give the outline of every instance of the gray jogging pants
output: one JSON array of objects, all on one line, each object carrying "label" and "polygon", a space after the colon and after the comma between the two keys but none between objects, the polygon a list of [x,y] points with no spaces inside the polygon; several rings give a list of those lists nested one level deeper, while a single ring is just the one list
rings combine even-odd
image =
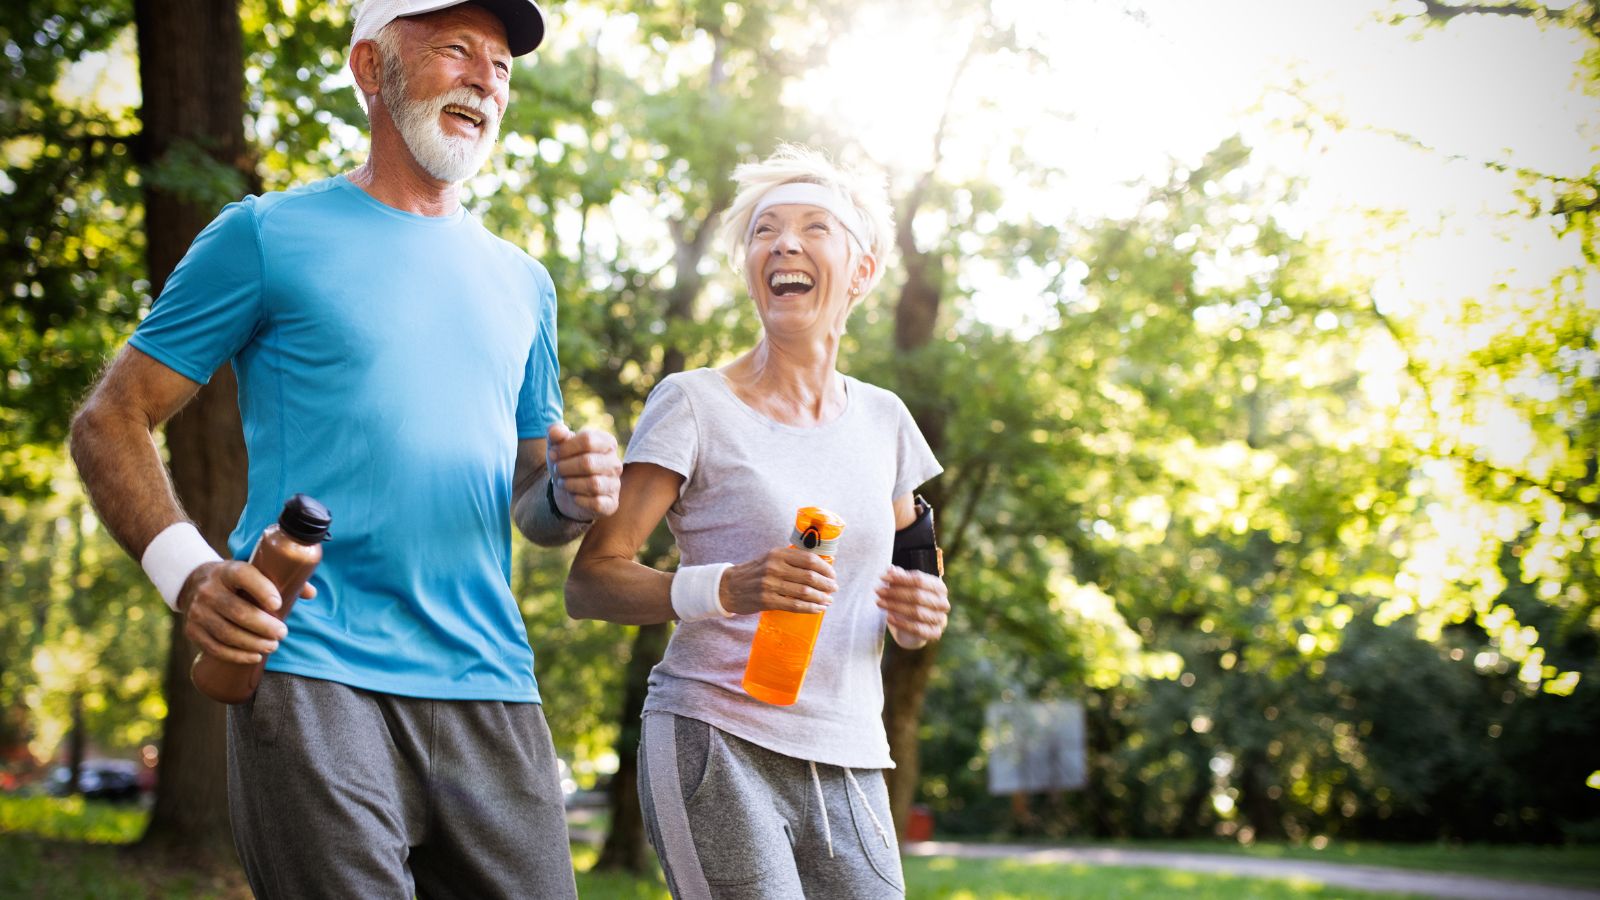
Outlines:
[{"label": "gray jogging pants", "polygon": [[253,892],[260,898],[470,898],[511,897],[574,898],[576,891],[557,765],[541,706],[534,703],[424,700],[364,691],[324,680],[267,672],[251,702],[228,708],[229,805],[235,841]]},{"label": "gray jogging pants", "polygon": [[882,770],[857,771],[809,762],[772,752],[694,719],[656,712],[645,715],[640,752],[640,798],[649,838],[657,851],[674,897],[683,900],[802,900],[806,898],[904,898],[904,883]]}]

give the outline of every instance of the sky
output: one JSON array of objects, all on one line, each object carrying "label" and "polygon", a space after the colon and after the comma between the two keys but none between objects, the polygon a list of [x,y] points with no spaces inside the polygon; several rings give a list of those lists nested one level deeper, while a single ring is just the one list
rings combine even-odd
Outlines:
[{"label": "sky", "polygon": [[[1013,134],[1032,160],[1060,170],[1049,191],[1017,191],[1019,211],[1040,221],[1081,221],[1134,214],[1151,183],[1163,183],[1174,166],[1192,165],[1228,135],[1239,134],[1255,149],[1253,171],[1301,177],[1305,187],[1281,220],[1333,245],[1348,276],[1372,283],[1381,302],[1396,308],[1484,293],[1485,285],[1504,283],[1513,291],[1535,291],[1577,258],[1575,244],[1555,240],[1547,224],[1514,215],[1516,178],[1484,167],[1491,161],[1567,176],[1587,173],[1600,142],[1600,98],[1583,92],[1575,76],[1584,45],[1574,32],[1515,18],[1464,16],[1439,29],[1391,20],[1421,6],[1399,0],[1209,0],[1203,4],[1178,0],[996,0],[997,15],[1050,61],[1047,69],[999,58],[967,69],[956,92],[942,170],[950,178],[981,174],[1004,182],[1010,161],[992,152]],[[833,109],[869,155],[890,167],[919,170],[929,164],[931,137],[973,23],[867,12],[857,33],[835,45],[829,58],[796,93]],[[991,283],[984,307],[999,324],[1029,319],[1028,291]],[[1388,228],[1374,226],[1374,210],[1389,213]]]}]

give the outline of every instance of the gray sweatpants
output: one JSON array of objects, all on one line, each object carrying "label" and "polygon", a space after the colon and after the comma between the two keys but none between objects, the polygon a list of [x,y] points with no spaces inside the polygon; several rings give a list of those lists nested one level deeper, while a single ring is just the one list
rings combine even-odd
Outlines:
[{"label": "gray sweatpants", "polygon": [[230,813],[235,842],[253,891],[260,898],[330,898],[577,897],[562,796],[550,735],[539,704],[415,699],[359,690],[328,681],[267,672],[253,700],[228,710],[228,756]]},{"label": "gray sweatpants", "polygon": [[904,898],[903,876],[889,810],[886,786],[881,770],[856,771],[812,763],[770,751],[696,720],[662,712],[645,715],[640,752],[640,797],[648,835],[660,859],[672,893],[678,900],[800,900],[804,898]]}]

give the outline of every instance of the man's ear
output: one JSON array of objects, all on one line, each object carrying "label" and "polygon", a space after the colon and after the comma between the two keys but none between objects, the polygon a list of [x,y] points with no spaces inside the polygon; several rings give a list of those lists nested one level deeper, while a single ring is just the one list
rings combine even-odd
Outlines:
[{"label": "man's ear", "polygon": [[358,41],[351,51],[349,65],[355,81],[362,94],[368,97],[378,94],[382,80],[382,55],[376,42],[371,40]]}]

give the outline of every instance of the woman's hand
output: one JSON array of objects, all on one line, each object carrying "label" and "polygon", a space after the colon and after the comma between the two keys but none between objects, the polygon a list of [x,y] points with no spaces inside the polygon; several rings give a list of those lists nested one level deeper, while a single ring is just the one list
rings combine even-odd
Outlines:
[{"label": "woman's hand", "polygon": [[752,561],[730,567],[721,578],[719,598],[724,610],[732,614],[751,614],[773,609],[804,613],[822,613],[827,609],[838,586],[832,565],[809,551],[787,546],[774,549]]},{"label": "woman's hand", "polygon": [[947,624],[950,607],[946,584],[939,578],[926,572],[906,570],[891,565],[877,588],[877,605],[887,613],[887,623],[897,643],[908,649],[915,649],[940,638]]}]

